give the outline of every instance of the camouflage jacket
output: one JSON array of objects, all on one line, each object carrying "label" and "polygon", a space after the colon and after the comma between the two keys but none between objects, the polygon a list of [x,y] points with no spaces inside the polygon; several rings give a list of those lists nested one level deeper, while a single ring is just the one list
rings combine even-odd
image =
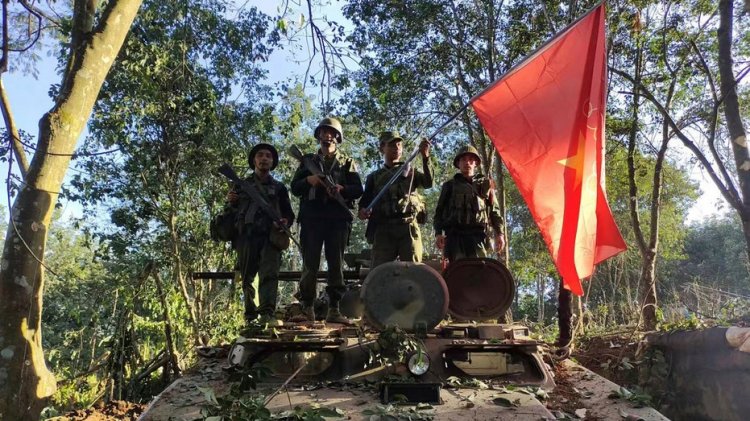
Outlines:
[{"label": "camouflage jacket", "polygon": [[[427,189],[433,187],[433,177],[429,159],[423,159],[422,171],[408,170],[392,184],[373,209],[371,220],[412,218],[416,217],[418,213],[424,211],[424,202],[416,190],[421,187]],[[390,167],[385,165],[367,176],[363,195],[359,202],[359,209],[368,207],[372,201],[386,183],[402,165],[402,163],[395,163]]]},{"label": "camouflage jacket", "polygon": [[436,235],[458,230],[469,231],[486,231],[490,227],[499,233],[503,222],[494,193],[494,187],[490,179],[481,174],[475,175],[471,181],[459,173],[443,184],[436,208],[433,222]]},{"label": "camouflage jacket", "polygon": [[[230,206],[237,210],[237,227],[239,232],[248,232],[251,228],[253,232],[269,232],[273,222],[270,216],[266,214],[258,204],[253,201],[249,194],[245,192],[237,186],[233,186],[233,190],[238,193],[239,197],[238,203]],[[291,204],[288,191],[284,184],[270,176],[265,181],[256,181],[256,177],[254,173],[245,179],[254,185],[269,202],[271,206],[276,208],[280,215],[288,221],[288,226],[291,226],[294,221],[295,217]]]},{"label": "camouflage jacket", "polygon": [[[305,168],[304,164],[300,164],[295,173],[291,185],[292,194],[300,198],[300,209],[299,216],[300,220],[309,219],[334,219],[352,221],[351,214],[333,199],[329,197],[324,187],[318,186],[314,188],[307,182],[306,178],[313,174]],[[361,181],[356,165],[352,159],[337,150],[332,158],[326,159],[320,154],[307,154],[304,158],[312,158],[320,167],[325,174],[330,175],[334,183],[344,186],[341,194],[348,203],[349,207],[353,209],[355,200],[361,197],[363,190]]]}]

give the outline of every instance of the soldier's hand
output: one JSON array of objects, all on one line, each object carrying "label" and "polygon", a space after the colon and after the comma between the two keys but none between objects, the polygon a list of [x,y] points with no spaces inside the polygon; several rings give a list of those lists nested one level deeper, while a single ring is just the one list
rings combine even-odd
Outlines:
[{"label": "soldier's hand", "polygon": [[274,221],[273,224],[275,227],[280,229],[282,224],[284,227],[288,227],[288,220],[285,218],[280,218],[280,219],[278,222]]},{"label": "soldier's hand", "polygon": [[419,151],[421,155],[425,158],[428,158],[429,156],[430,149],[431,143],[427,138],[422,138],[422,140],[419,145]]},{"label": "soldier's hand", "polygon": [[503,234],[498,234],[495,239],[496,249],[497,247],[497,252],[499,252],[503,251],[506,245],[505,239]]},{"label": "soldier's hand", "polygon": [[338,184],[336,184],[328,189],[327,191],[329,195],[329,196],[333,197],[340,193],[344,188],[342,185]]},{"label": "soldier's hand", "polygon": [[318,186],[322,184],[322,181],[320,177],[316,175],[311,175],[306,178],[307,183],[314,187]]},{"label": "soldier's hand", "polygon": [[227,194],[226,198],[229,203],[231,204],[235,204],[239,199],[239,195],[234,190],[230,190]]},{"label": "soldier's hand", "polygon": [[445,247],[446,237],[445,235],[437,235],[436,238],[436,247],[440,250],[444,250]]},{"label": "soldier's hand", "polygon": [[363,208],[359,210],[358,215],[359,219],[364,220],[369,219],[371,215],[372,211],[371,211],[366,208]]}]

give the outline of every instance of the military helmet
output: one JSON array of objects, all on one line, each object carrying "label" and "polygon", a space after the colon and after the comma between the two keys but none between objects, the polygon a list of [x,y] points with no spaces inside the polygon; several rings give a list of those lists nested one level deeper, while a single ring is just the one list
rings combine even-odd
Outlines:
[{"label": "military helmet", "polygon": [[458,165],[459,159],[464,155],[470,154],[475,156],[477,160],[481,163],[481,158],[477,149],[471,145],[467,145],[460,148],[457,153],[453,161],[454,167],[459,168]]},{"label": "military helmet", "polygon": [[314,135],[317,140],[320,127],[328,127],[334,129],[338,134],[337,143],[343,142],[343,133],[342,126],[339,120],[335,118],[331,117],[326,117],[321,120],[316,128],[314,129]]},{"label": "military helmet", "polygon": [[384,144],[389,143],[396,140],[400,140],[402,141],[404,140],[400,135],[398,131],[393,130],[391,131],[382,131],[379,137],[379,146],[383,146]]},{"label": "military helmet", "polygon": [[277,166],[279,162],[279,157],[277,149],[273,145],[266,143],[258,143],[252,148],[248,154],[248,161],[250,168],[254,170],[255,168],[254,158],[258,151],[264,149],[268,150],[271,152],[273,159],[271,170],[274,170]]}]

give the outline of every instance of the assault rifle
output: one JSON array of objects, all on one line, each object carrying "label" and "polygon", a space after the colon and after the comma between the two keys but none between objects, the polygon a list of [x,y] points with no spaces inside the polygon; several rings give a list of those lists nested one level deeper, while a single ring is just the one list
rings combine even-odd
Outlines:
[{"label": "assault rifle", "polygon": [[241,179],[236,173],[229,163],[224,163],[218,168],[218,172],[233,182],[249,195],[253,201],[259,205],[260,209],[268,215],[276,224],[280,229],[284,231],[297,246],[301,250],[301,246],[292,234],[288,227],[281,220],[282,218],[279,212],[272,206],[268,202],[254,185],[246,180]]},{"label": "assault rifle", "polygon": [[300,149],[295,145],[291,145],[288,149],[289,154],[298,161],[313,175],[320,177],[324,186],[334,200],[346,210],[353,219],[354,216],[346,201],[341,194],[336,188],[336,184],[331,175],[324,172],[320,166],[309,157],[304,155]]}]

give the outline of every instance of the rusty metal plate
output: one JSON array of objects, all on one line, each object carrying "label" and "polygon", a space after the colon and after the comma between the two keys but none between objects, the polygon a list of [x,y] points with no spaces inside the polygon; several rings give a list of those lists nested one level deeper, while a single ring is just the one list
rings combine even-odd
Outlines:
[{"label": "rusty metal plate", "polygon": [[509,270],[499,261],[487,258],[467,258],[451,263],[445,271],[443,276],[448,288],[450,299],[449,313],[455,320],[473,320],[478,321],[496,319],[503,314],[511,305],[515,295],[515,282]]},{"label": "rusty metal plate", "polygon": [[364,315],[367,321],[377,329],[382,329],[388,326],[397,326],[409,332],[419,329],[432,330],[445,316],[448,309],[448,289],[440,273],[425,264],[408,262],[390,262],[381,265],[371,270],[364,282],[361,295],[364,306]]}]

